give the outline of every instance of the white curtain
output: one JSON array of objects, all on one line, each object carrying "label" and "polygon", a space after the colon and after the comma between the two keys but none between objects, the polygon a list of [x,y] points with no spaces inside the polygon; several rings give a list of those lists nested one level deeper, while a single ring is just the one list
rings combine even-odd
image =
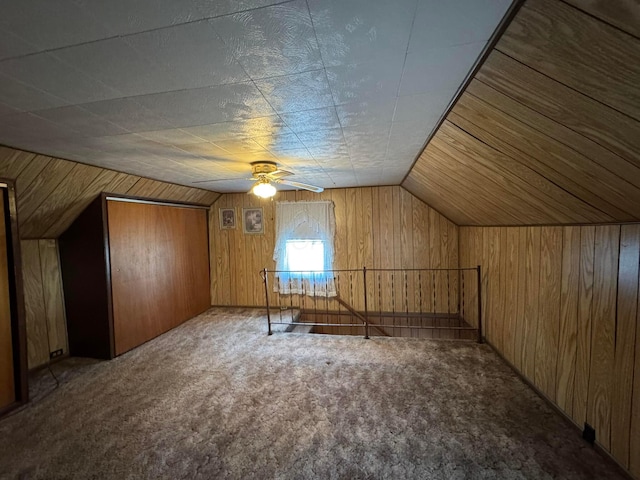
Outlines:
[{"label": "white curtain", "polygon": [[[276,240],[273,259],[276,263],[276,272],[274,286],[274,291],[283,294],[302,294],[312,296],[332,297],[337,295],[332,270],[334,255],[335,217],[334,210],[334,205],[332,201],[314,201],[312,202],[276,202]],[[324,265],[322,271],[291,271],[287,257],[287,240],[310,240],[321,241],[324,246]]]}]

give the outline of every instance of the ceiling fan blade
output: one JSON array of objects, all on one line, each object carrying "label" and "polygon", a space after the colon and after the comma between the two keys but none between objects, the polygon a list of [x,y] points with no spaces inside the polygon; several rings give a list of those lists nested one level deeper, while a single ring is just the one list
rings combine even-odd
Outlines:
[{"label": "ceiling fan blade", "polygon": [[274,180],[277,179],[288,176],[293,175],[293,172],[285,171],[287,170],[278,169],[268,174],[268,177]]},{"label": "ceiling fan blade", "polygon": [[223,179],[217,179],[203,180],[191,182],[193,184],[207,183],[225,181],[254,181],[257,179],[253,178],[227,178]]},{"label": "ceiling fan blade", "polygon": [[278,183],[298,188],[311,191],[316,193],[320,193],[324,191],[324,188],[316,186],[306,184],[288,180],[276,179],[275,181]]}]

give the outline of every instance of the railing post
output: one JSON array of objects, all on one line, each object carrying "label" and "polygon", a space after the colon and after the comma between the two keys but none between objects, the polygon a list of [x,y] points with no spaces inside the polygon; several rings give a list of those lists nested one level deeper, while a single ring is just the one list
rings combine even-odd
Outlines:
[{"label": "railing post", "polygon": [[477,299],[478,307],[478,343],[483,343],[482,328],[482,286],[481,267],[479,264],[477,267],[477,293],[478,301]]},{"label": "railing post", "polygon": [[264,287],[265,289],[265,296],[267,312],[268,328],[268,335],[272,335],[272,333],[270,315],[269,295],[268,288],[268,272],[266,268],[265,267],[262,271]]},{"label": "railing post", "polygon": [[369,339],[369,330],[368,311],[367,288],[367,270],[365,265],[363,268],[363,278],[364,296],[365,330],[365,339]]}]

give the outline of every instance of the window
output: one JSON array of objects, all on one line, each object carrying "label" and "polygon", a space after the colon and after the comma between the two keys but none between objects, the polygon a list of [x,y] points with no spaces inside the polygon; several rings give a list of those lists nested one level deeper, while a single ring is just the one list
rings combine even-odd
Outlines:
[{"label": "window", "polygon": [[333,276],[333,246],[335,227],[334,204],[330,201],[320,201],[316,202],[276,202],[276,243],[273,257],[276,262],[276,272],[273,290],[283,294],[300,294],[314,296],[336,296],[336,291]]},{"label": "window", "polygon": [[308,273],[313,272],[319,272],[325,270],[324,242],[320,240],[294,240],[286,240],[286,270],[302,272]]}]

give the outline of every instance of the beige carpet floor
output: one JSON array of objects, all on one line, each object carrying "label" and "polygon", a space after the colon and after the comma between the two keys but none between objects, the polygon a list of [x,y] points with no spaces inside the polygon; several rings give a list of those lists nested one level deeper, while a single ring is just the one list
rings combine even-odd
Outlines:
[{"label": "beige carpet floor", "polygon": [[307,479],[620,479],[617,468],[581,439],[577,431],[568,427],[564,420],[526,386],[487,346],[466,342],[409,339],[345,337],[307,334],[279,333],[267,337],[265,319],[259,310],[213,309],[166,334],[109,362],[69,359],[53,366],[61,383],[54,389],[46,370],[36,378],[33,391],[37,398],[25,409],[0,421],[0,479],[239,479],[252,478]]}]

